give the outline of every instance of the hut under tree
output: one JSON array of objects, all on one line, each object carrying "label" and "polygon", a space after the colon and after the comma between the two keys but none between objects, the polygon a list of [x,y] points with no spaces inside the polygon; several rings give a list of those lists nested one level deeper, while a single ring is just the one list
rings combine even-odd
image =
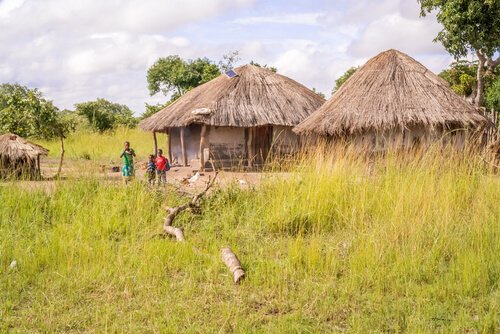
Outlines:
[{"label": "hut under tree", "polygon": [[8,133],[0,136],[0,178],[5,179],[16,178],[37,179],[41,178],[40,157],[48,155],[48,150],[41,146],[30,142],[14,134]]},{"label": "hut under tree", "polygon": [[244,65],[219,76],[212,80],[193,89],[165,108],[141,122],[140,127],[147,131],[168,133],[168,139],[170,161],[176,161],[185,166],[189,165],[193,160],[200,164],[201,169],[205,168],[209,158],[216,167],[261,165],[271,152],[280,155],[294,153],[299,145],[299,138],[291,129],[321,106],[326,101],[316,93],[288,77],[275,73],[268,69],[252,65]]},{"label": "hut under tree", "polygon": [[476,133],[481,134],[485,128],[489,128],[491,124],[479,111],[476,107],[454,93],[446,82],[413,58],[397,50],[388,50],[377,55],[356,71],[326,103],[293,129],[296,133],[313,137],[326,137],[334,141],[341,140],[372,150],[383,150],[389,148],[410,148],[420,144],[427,144],[440,140],[462,146],[467,136]]}]

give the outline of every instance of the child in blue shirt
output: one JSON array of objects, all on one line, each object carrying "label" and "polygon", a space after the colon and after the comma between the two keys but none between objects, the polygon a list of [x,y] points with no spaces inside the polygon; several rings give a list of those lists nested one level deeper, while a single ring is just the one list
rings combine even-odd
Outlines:
[{"label": "child in blue shirt", "polygon": [[154,185],[155,181],[156,170],[155,157],[154,155],[150,155],[149,158],[149,160],[146,169],[146,174],[148,181],[149,184]]}]

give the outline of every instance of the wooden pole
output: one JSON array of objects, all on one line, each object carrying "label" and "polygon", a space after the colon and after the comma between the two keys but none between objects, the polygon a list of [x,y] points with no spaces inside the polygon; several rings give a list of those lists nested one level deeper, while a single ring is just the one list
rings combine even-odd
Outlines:
[{"label": "wooden pole", "polygon": [[183,166],[188,166],[187,156],[185,138],[185,127],[181,127],[180,130],[180,137],[182,154]]},{"label": "wooden pole", "polygon": [[153,135],[154,151],[154,155],[157,156],[158,150],[157,138],[156,133],[157,132],[153,131]]},{"label": "wooden pole", "polygon": [[168,159],[170,164],[172,164],[172,158],[171,141],[171,131],[169,128],[167,131],[167,139],[168,155]]},{"label": "wooden pole", "polygon": [[253,158],[254,158],[253,140],[254,134],[253,135],[254,129],[255,128],[249,128],[248,135],[247,147],[248,157],[247,156],[248,162],[248,167],[252,167]]},{"label": "wooden pole", "polygon": [[38,154],[37,157],[37,167],[36,165],[37,173],[37,177],[41,178],[41,167],[40,158],[40,154]]},{"label": "wooden pole", "polygon": [[200,171],[204,171],[205,165],[204,148],[205,150],[206,144],[206,125],[202,125],[200,137]]}]

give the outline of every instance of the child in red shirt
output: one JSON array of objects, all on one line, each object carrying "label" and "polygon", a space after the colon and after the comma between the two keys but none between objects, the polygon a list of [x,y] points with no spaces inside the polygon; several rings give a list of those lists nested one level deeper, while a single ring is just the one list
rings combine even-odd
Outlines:
[{"label": "child in red shirt", "polygon": [[156,168],[156,172],[159,186],[163,181],[164,185],[166,182],[166,173],[170,168],[170,166],[167,158],[163,156],[163,151],[159,148],[158,153],[158,154],[155,160]]}]

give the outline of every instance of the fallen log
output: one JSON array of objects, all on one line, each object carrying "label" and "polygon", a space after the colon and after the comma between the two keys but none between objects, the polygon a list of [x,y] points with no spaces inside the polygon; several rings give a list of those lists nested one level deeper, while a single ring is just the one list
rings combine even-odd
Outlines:
[{"label": "fallen log", "polygon": [[222,260],[227,267],[228,267],[230,271],[233,275],[233,280],[235,284],[239,284],[241,280],[245,277],[245,273],[237,256],[233,253],[231,249],[227,247],[222,249]]}]

